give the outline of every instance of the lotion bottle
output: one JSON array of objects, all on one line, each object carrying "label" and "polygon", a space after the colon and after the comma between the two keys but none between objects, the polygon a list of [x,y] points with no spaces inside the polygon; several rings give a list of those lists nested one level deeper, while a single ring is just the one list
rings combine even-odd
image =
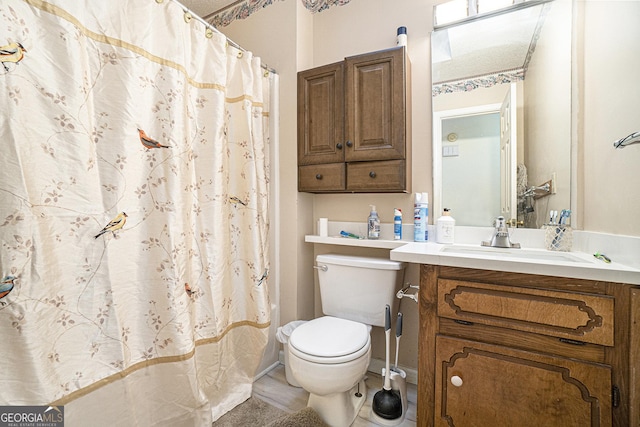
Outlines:
[{"label": "lotion bottle", "polygon": [[455,219],[450,216],[450,210],[447,208],[445,208],[442,216],[438,218],[436,226],[436,239],[437,243],[446,244],[453,244],[454,242]]},{"label": "lotion bottle", "polygon": [[380,233],[380,221],[376,209],[376,205],[370,205],[371,209],[370,214],[368,218],[368,239],[372,239],[375,240],[379,239]]}]

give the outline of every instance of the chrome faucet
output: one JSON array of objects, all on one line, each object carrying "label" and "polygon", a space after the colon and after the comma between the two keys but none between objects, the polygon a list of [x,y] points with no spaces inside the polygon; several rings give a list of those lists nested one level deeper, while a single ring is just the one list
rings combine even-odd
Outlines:
[{"label": "chrome faucet", "polygon": [[490,241],[482,241],[481,244],[482,246],[486,246],[502,248],[519,248],[521,247],[519,243],[512,243],[510,240],[507,224],[503,216],[499,216],[495,221],[494,225],[495,229],[494,235]]}]

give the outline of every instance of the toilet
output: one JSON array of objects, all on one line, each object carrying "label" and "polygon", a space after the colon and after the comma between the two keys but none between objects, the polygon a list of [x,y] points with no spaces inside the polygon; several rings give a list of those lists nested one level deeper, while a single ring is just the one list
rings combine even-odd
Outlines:
[{"label": "toilet", "polygon": [[292,377],[310,394],[308,403],[329,426],[336,427],[346,427],[353,423],[367,396],[364,379],[371,357],[371,342],[370,333],[372,326],[384,327],[385,305],[397,306],[396,292],[402,287],[405,264],[385,259],[331,254],[324,254],[316,257],[323,316],[302,324],[291,333],[288,344],[288,358]]}]

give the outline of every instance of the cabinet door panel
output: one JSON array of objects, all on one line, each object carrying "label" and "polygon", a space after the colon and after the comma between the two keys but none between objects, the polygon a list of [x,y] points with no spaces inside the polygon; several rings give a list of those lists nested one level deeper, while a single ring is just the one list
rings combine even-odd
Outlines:
[{"label": "cabinet door panel", "polygon": [[406,119],[405,92],[405,64],[404,49],[391,49],[373,54],[362,55],[346,59],[346,113],[347,117],[346,130],[346,138],[350,143],[346,150],[345,157],[346,161],[389,160],[405,158]]},{"label": "cabinet door panel", "polygon": [[436,380],[435,425],[463,427],[472,426],[566,427],[573,426],[610,426],[612,422],[611,403],[611,370],[608,366],[549,356],[466,340],[456,339],[439,335],[436,339]]},{"label": "cabinet door panel", "polygon": [[298,73],[298,164],[302,165],[326,163],[334,163],[344,161],[344,71],[343,63],[336,63]]},{"label": "cabinet door panel", "polygon": [[614,346],[614,301],[612,297],[601,295],[594,295],[529,288],[509,287],[481,283],[444,279],[438,279],[438,315],[443,317],[547,335],[572,340],[610,346]]}]

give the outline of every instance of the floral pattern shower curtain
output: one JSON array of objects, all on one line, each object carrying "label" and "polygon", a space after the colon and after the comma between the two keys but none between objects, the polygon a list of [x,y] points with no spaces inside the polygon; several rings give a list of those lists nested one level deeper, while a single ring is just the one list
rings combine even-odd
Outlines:
[{"label": "floral pattern shower curtain", "polygon": [[267,290],[268,258],[268,136],[269,76],[251,54],[228,46],[225,38],[186,14],[177,2],[156,0],[3,0],[0,4],[0,242],[0,341],[2,360],[0,405],[64,405],[67,425],[206,425],[250,396],[252,380],[266,344],[270,316]]}]

